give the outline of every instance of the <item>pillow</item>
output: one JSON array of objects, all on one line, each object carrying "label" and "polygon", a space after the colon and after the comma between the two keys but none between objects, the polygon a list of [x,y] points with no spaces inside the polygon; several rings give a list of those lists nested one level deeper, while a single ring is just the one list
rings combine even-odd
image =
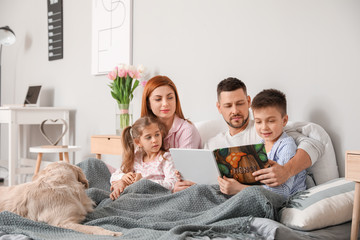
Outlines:
[{"label": "pillow", "polygon": [[196,122],[194,124],[198,130],[201,137],[202,142],[202,146],[203,145],[211,138],[222,132],[224,132],[228,130],[228,128],[224,120],[222,119],[218,119],[214,120],[207,120]]},{"label": "pillow", "polygon": [[352,220],[352,215],[355,183],[344,179],[345,178],[338,178],[316,186],[292,196],[285,207],[280,210],[280,222],[291,228],[301,230],[311,230],[323,228],[329,226],[340,224]]},{"label": "pillow", "polygon": [[[289,121],[285,129],[295,130],[299,133],[303,134],[303,135],[315,140],[319,141],[323,144],[324,148],[323,154],[317,160],[308,170],[308,171],[312,173],[315,181],[316,185],[321,184],[333,179],[339,178],[339,172],[336,159],[335,153],[330,136],[328,134],[320,125],[314,123],[308,122],[291,122]],[[289,132],[288,134],[293,137]]]}]

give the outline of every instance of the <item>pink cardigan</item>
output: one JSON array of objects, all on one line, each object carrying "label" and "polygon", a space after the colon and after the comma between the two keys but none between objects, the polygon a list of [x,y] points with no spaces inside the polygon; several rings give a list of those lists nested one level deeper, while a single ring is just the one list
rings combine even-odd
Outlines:
[{"label": "pink cardigan", "polygon": [[176,115],[175,114],[174,120],[172,126],[164,140],[165,146],[165,147],[170,148],[193,148],[197,149],[201,148],[201,138],[199,133],[196,127],[191,123],[186,120],[180,118]]}]

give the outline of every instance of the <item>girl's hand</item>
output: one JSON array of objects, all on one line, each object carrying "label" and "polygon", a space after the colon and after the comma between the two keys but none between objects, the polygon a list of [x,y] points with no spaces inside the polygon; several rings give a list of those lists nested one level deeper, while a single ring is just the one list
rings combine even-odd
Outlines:
[{"label": "girl's hand", "polygon": [[129,185],[135,182],[136,176],[136,174],[132,172],[130,172],[126,174],[122,177],[121,181],[122,180],[127,184]]},{"label": "girl's hand", "polygon": [[138,180],[142,179],[142,177],[141,173],[136,173],[135,182],[140,181]]},{"label": "girl's hand", "polygon": [[114,181],[111,186],[110,191],[112,191],[110,195],[110,197],[112,200],[116,200],[128,185],[129,184],[127,184],[122,180],[117,180],[119,181]]}]

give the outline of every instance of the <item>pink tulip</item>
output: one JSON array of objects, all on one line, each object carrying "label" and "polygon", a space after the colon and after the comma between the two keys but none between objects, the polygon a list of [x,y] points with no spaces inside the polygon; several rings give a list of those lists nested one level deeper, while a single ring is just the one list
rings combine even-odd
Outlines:
[{"label": "pink tulip", "polygon": [[143,81],[140,83],[144,88],[147,83],[147,81]]},{"label": "pink tulip", "polygon": [[119,69],[118,72],[118,76],[121,78],[126,77],[127,73],[128,72],[124,69]]},{"label": "pink tulip", "polygon": [[116,78],[116,72],[114,71],[110,72],[109,72],[107,76],[110,80],[115,80]]},{"label": "pink tulip", "polygon": [[134,78],[136,75],[136,71],[135,71],[131,69],[128,71],[129,76],[132,78]]}]

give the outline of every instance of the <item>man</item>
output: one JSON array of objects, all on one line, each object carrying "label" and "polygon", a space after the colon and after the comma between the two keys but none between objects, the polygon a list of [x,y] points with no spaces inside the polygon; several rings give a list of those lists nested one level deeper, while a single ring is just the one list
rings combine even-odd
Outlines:
[{"label": "man", "polygon": [[[205,144],[205,148],[213,149],[259,143],[261,139],[256,133],[254,125],[254,121],[249,118],[249,109],[251,105],[251,98],[247,94],[247,90],[245,84],[237,78],[228,78],[218,83],[217,94],[218,98],[217,107],[219,112],[223,117],[228,126],[229,130],[212,138]],[[296,154],[289,162],[282,166],[270,160],[271,168],[262,169],[253,173],[257,180],[271,187],[276,187],[286,182],[290,177],[295,175],[309,167],[323,154],[324,148],[323,144],[313,139],[308,138],[293,130],[294,129],[284,129],[298,144],[298,148]],[[219,184],[224,193],[232,195],[242,190],[243,187],[237,180],[224,177],[225,178],[219,178]],[[176,183],[174,192],[182,190],[190,186],[195,183],[184,180]]]}]

